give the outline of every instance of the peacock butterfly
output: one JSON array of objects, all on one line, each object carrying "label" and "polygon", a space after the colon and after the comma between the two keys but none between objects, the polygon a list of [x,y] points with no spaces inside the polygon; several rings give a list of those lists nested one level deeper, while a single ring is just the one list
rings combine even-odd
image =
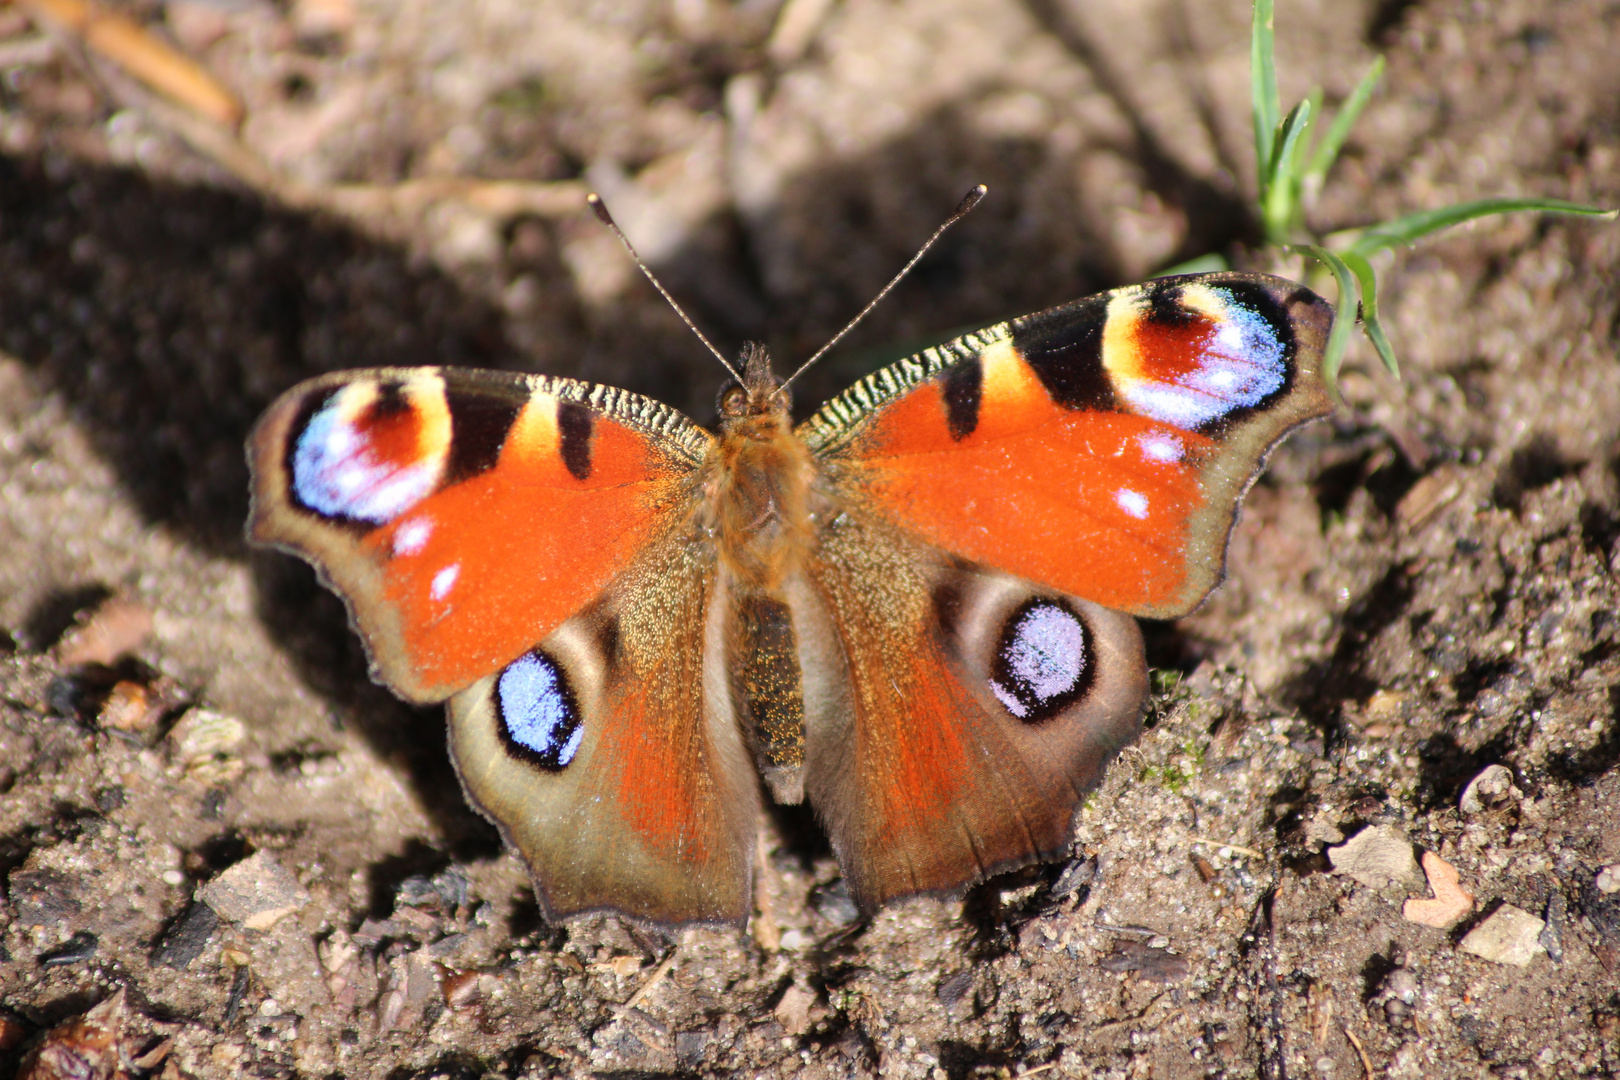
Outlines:
[{"label": "peacock butterfly", "polygon": [[1222,273],[1156,279],[978,330],[869,374],[797,426],[763,347],[745,346],[740,376],[720,391],[718,435],[657,401],[606,386],[538,375],[439,368],[342,371],[296,385],[267,410],[248,441],[254,488],[249,539],[307,558],[347,603],[376,679],[410,702],[448,702],[450,749],[467,796],[526,861],[548,917],[606,909],[658,924],[746,920],[762,784],[779,803],[810,801],[826,829],[852,894],[866,912],[905,895],[946,892],[1067,850],[1075,811],[1115,753],[1136,737],[1148,677],[1137,617],[1172,618],[1193,609],[1219,581],[1238,505],[1272,449],[1290,430],[1331,410],[1320,363],[1333,309],[1306,288],[1267,275]]}]

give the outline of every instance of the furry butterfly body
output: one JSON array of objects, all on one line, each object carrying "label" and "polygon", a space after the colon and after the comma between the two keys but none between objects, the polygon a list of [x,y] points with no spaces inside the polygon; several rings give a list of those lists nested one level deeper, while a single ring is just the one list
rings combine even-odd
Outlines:
[{"label": "furry butterfly body", "polygon": [[1319,366],[1332,309],[1300,286],[1253,274],[1169,278],[1101,295],[970,334],[870,375],[795,428],[762,348],[747,351],[742,381],[721,392],[718,435],[648,398],[574,380],[446,368],[341,372],[295,386],[265,413],[248,445],[255,487],[250,537],[308,558],[346,601],[378,680],[412,702],[448,701],[451,752],[468,796],[526,861],[549,916],[607,909],[661,924],[746,920],[762,787],[779,802],[810,801],[827,830],[852,893],[866,911],[907,894],[954,891],[993,873],[1064,852],[1077,806],[1116,751],[1136,736],[1147,674],[1136,616],[1173,617],[1193,608],[1219,580],[1237,506],[1271,448],[1291,429],[1330,410]]}]

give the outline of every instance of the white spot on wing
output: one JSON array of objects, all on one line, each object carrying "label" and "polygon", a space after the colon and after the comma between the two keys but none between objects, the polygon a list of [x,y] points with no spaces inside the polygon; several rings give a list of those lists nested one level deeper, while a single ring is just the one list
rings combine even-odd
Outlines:
[{"label": "white spot on wing", "polygon": [[394,556],[413,556],[419,554],[425,546],[432,532],[432,524],[430,520],[420,517],[410,519],[400,525],[394,534],[392,541],[392,552]]},{"label": "white spot on wing", "polygon": [[1152,433],[1139,436],[1137,442],[1139,448],[1143,456],[1151,460],[1166,463],[1177,463],[1183,459],[1185,452],[1184,446],[1180,440],[1171,435],[1163,433]]},{"label": "white spot on wing", "polygon": [[1121,488],[1116,494],[1116,502],[1127,514],[1138,519],[1146,519],[1148,512],[1148,501],[1145,496],[1138,492],[1127,488]]},{"label": "white spot on wing", "polygon": [[991,691],[996,697],[1012,715],[1020,719],[1025,718],[1029,713],[1030,709],[998,681],[991,679],[989,683]]},{"label": "white spot on wing", "polygon": [[1056,605],[1047,603],[1027,611],[1011,628],[1010,634],[1000,645],[996,664],[1008,681],[998,676],[989,679],[989,689],[1013,716],[1019,719],[1029,719],[1036,709],[1075,689],[1084,670],[1086,659],[1085,629],[1072,613]]},{"label": "white spot on wing", "polygon": [[518,659],[499,676],[497,687],[500,715],[509,737],[519,746],[540,756],[542,764],[552,768],[565,767],[573,760],[582,742],[583,730],[566,691],[563,674],[550,659],[540,654],[530,654]]},{"label": "white spot on wing", "polygon": [[432,579],[430,587],[430,597],[435,601],[442,601],[453,587],[459,575],[459,564],[452,564],[437,572]]}]

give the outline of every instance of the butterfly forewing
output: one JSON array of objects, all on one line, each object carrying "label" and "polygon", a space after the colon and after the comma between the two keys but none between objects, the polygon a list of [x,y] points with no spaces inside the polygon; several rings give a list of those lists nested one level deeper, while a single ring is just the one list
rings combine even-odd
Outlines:
[{"label": "butterfly forewing", "polygon": [[977,332],[874,374],[828,404],[800,430],[843,496],[934,546],[1119,610],[1162,619],[1193,608],[1221,578],[1226,544],[1239,502],[1270,450],[1290,429],[1330,411],[1331,401],[1319,369],[1332,309],[1316,295],[1283,280],[1244,273],[1168,278],[1094,297]]},{"label": "butterfly forewing", "polygon": [[623,392],[568,380],[454,369],[382,369],[341,373],[307,382],[286,393],[261,419],[248,445],[255,486],[249,538],[284,548],[311,560],[348,603],[378,678],[407,699],[435,702],[504,666],[594,599],[640,552],[689,513],[691,476],[712,438],[668,407]]}]

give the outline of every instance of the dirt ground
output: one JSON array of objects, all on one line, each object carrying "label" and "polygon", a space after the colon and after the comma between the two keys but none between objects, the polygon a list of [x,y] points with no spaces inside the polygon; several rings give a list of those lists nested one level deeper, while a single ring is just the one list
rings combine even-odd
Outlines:
[{"label": "dirt ground", "polygon": [[[784,810],[761,824],[758,913],[747,933],[694,929],[672,940],[604,918],[546,926],[518,862],[461,799],[436,711],[407,708],[370,683],[339,603],[296,560],[246,549],[244,434],[267,402],[298,379],[335,368],[430,362],[520,368],[620,384],[711,420],[719,371],[580,205],[595,190],[723,350],[753,337],[802,358],[861,306],[974,182],[992,194],[798,391],[809,406],[909,344],[1077,297],[1213,250],[1253,263],[1246,3],[1172,0],[615,0],[142,0],[127,10],[241,95],[250,168],[71,35],[43,35],[18,6],[0,6],[0,914],[0,1074],[9,1076],[48,1029],[125,989],[111,1033],[130,1077],[530,1077],[565,1075],[1248,1077],[1620,1076],[1620,363],[1620,226],[1525,216],[1479,224],[1382,260],[1382,304],[1405,374],[1395,382],[1356,344],[1337,416],[1294,437],[1250,495],[1223,590],[1190,619],[1146,628],[1159,681],[1148,730],[1082,812],[1073,863],[994,880],[957,902],[913,901],[859,924],[811,816]],[[1279,2],[1279,68],[1287,101],[1319,82],[1335,103],[1379,52],[1389,74],[1312,213],[1326,231],[1486,194],[1537,194],[1620,206],[1620,6],[1609,0]],[[1474,898],[1446,929],[1407,920],[1402,902],[1431,895],[1411,852],[1451,865]],[[1520,926],[1517,958],[1464,949],[1492,921]],[[1357,844],[1394,862],[1350,873]]]}]

